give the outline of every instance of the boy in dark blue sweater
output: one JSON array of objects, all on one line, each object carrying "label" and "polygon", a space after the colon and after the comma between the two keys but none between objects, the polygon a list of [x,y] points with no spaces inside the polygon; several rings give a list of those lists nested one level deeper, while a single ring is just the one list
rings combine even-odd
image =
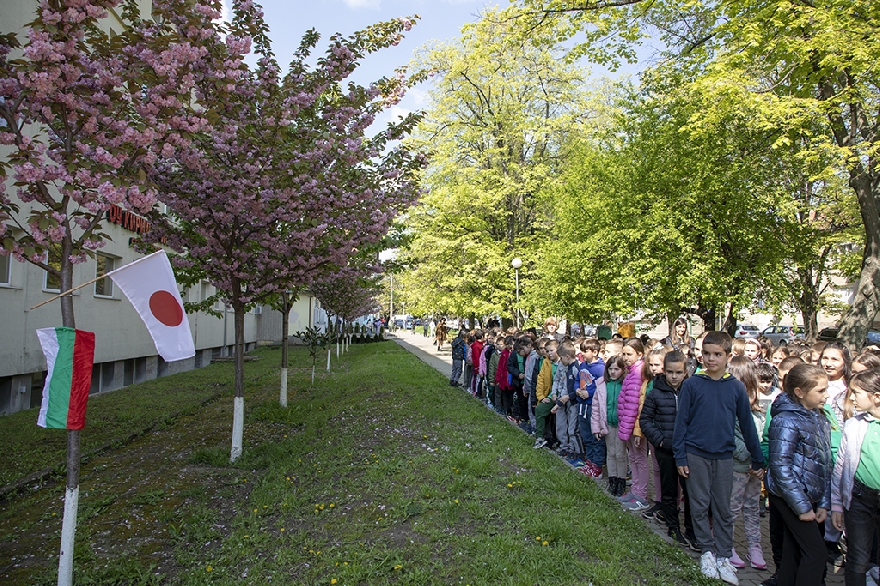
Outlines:
[{"label": "boy in dark blue sweater", "polygon": [[[730,506],[733,472],[733,453],[735,446],[735,423],[738,422],[752,459],[752,472],[760,479],[763,475],[764,459],[750,410],[749,398],[743,384],[725,371],[733,342],[726,332],[709,332],[704,339],[702,348],[704,371],[682,382],[673,436],[673,451],[679,474],[686,479],[695,534],[701,551],[701,572],[706,576],[734,584],[739,583],[729,558],[732,554],[733,521]],[[708,511],[711,505],[713,516],[713,529],[709,527]]]}]

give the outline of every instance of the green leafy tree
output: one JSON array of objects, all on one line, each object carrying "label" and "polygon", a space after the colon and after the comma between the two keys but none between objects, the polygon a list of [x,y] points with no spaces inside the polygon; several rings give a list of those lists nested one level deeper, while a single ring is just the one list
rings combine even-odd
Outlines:
[{"label": "green leafy tree", "polygon": [[550,231],[547,210],[543,209],[538,194],[554,177],[559,166],[561,148],[569,134],[576,131],[588,111],[582,69],[564,61],[558,49],[521,42],[496,12],[486,12],[478,22],[466,26],[457,42],[436,45],[422,52],[415,65],[424,75],[436,79],[425,120],[421,123],[416,142],[420,149],[430,150],[432,162],[422,178],[426,191],[420,206],[410,211],[406,223],[413,235],[399,260],[413,268],[400,279],[417,313],[439,312],[459,315],[514,314],[515,286],[511,259],[517,256],[527,261],[520,273],[525,288],[535,252]]},{"label": "green leafy tree", "polygon": [[[571,0],[521,0],[508,16],[521,29],[533,34],[547,26],[559,31],[559,38],[571,38],[584,33],[572,55],[588,54],[598,61],[613,64],[633,57],[633,44],[653,30],[666,45],[674,67],[700,74],[692,81],[722,104],[730,95],[739,95],[744,110],[761,119],[776,145],[803,144],[802,157],[828,156],[829,171],[841,171],[857,200],[863,228],[862,260],[853,302],[841,321],[841,335],[850,345],[859,346],[880,307],[880,167],[877,160],[880,114],[876,106],[880,93],[876,62],[880,47],[880,5],[870,0],[816,0],[808,2],[725,0],[718,2],[687,2],[632,0],[617,2],[582,2]],[[709,122],[720,112],[711,106],[699,116]],[[811,139],[798,144],[798,136]]]}]

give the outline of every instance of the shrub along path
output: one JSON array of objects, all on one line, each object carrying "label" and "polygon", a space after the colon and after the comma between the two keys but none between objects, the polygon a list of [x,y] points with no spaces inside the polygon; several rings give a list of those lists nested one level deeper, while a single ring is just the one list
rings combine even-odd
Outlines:
[{"label": "shrub along path", "polygon": [[[246,365],[246,415],[244,456],[233,466],[228,463],[232,411],[231,368],[225,363],[91,398],[83,442],[106,445],[107,419],[117,421],[118,439],[83,465],[75,576],[77,584],[470,584],[474,585],[593,584],[704,584],[691,558],[648,531],[641,520],[623,512],[593,483],[544,450],[532,450],[529,438],[449,384],[448,379],[391,342],[355,346],[310,386],[310,366],[305,350],[295,350],[290,363],[304,367],[292,371],[289,409],[277,405],[279,350],[258,350],[261,360]],[[0,501],[0,582],[11,584],[54,584],[63,504],[63,477],[54,477]],[[16,448],[18,478],[52,464],[56,454],[41,445],[56,432],[40,430],[39,438]],[[35,424],[35,410],[2,420],[2,438],[17,438]],[[188,377],[204,380],[204,396],[181,408],[181,394],[187,385],[200,386]],[[141,435],[129,437],[147,409],[160,422]],[[16,473],[9,473],[3,483],[14,484]]]}]

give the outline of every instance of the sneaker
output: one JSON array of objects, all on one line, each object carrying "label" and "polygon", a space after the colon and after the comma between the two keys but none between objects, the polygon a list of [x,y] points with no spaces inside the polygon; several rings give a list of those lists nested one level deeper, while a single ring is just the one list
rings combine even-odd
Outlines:
[{"label": "sneaker", "polygon": [[688,547],[693,551],[698,552],[702,551],[695,536],[686,532],[684,535],[685,539],[688,543]]},{"label": "sneaker", "polygon": [[773,575],[765,580],[761,583],[761,586],[777,586],[778,584],[778,579],[777,574],[774,573]]},{"label": "sneaker", "polygon": [[715,555],[710,551],[702,553],[700,560],[700,570],[703,575],[708,578],[717,579],[720,577]]},{"label": "sneaker", "polygon": [[574,466],[576,468],[581,468],[586,467],[587,464],[579,455],[575,454],[574,456],[566,460],[570,466]]},{"label": "sneaker", "polygon": [[518,424],[518,421],[515,416],[509,415],[508,414],[507,418],[511,423]]},{"label": "sneaker", "polygon": [[681,533],[679,529],[669,529],[666,534],[673,539],[673,541],[679,545],[685,546],[689,545],[687,541]]},{"label": "sneaker", "polygon": [[587,464],[588,468],[588,476],[595,478],[601,478],[602,474],[602,467],[594,463],[590,462]]},{"label": "sneaker", "polygon": [[662,524],[666,524],[666,518],[664,512],[661,510],[657,510],[653,515],[654,520]]},{"label": "sneaker", "polygon": [[764,559],[762,549],[760,545],[754,545],[749,547],[747,558],[749,560],[751,567],[761,570],[765,570],[767,567],[766,561]]},{"label": "sneaker", "polygon": [[635,497],[631,502],[624,504],[624,508],[627,510],[636,512],[637,511],[641,511],[650,507],[651,506],[649,502],[638,497]]},{"label": "sneaker", "polygon": [[734,549],[732,549],[732,554],[730,558],[729,558],[731,565],[737,568],[745,568],[747,564],[738,555]]},{"label": "sneaker", "polygon": [[641,514],[642,517],[649,520],[654,518],[655,513],[661,511],[662,504],[655,502],[653,506],[643,511]]},{"label": "sneaker", "polygon": [[636,498],[636,497],[631,491],[625,493],[618,497],[616,497],[617,500],[622,503],[626,503],[630,502]]},{"label": "sneaker", "polygon": [[539,449],[545,447],[547,444],[546,440],[542,438],[538,438],[535,442],[534,446],[532,447],[535,449]]},{"label": "sneaker", "polygon": [[731,563],[729,558],[717,558],[717,573],[719,578],[726,583],[738,586],[739,582],[736,574],[736,570]]}]

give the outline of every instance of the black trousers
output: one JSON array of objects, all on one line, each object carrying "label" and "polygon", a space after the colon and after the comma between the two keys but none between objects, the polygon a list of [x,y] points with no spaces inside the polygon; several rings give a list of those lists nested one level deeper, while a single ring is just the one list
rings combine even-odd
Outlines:
[{"label": "black trousers", "polygon": [[690,536],[694,535],[693,526],[690,513],[690,504],[686,486],[686,482],[681,481],[672,451],[664,448],[654,448],[660,471],[661,493],[661,504],[668,529],[680,530],[678,507],[679,486],[681,488],[684,504],[685,533]]},{"label": "black trousers", "polygon": [[771,494],[770,499],[777,509],[783,521],[783,540],[781,560],[777,575],[779,586],[819,586],[823,584],[826,571],[827,550],[824,541],[824,524],[813,521],[801,521],[798,516],[783,499]]}]

